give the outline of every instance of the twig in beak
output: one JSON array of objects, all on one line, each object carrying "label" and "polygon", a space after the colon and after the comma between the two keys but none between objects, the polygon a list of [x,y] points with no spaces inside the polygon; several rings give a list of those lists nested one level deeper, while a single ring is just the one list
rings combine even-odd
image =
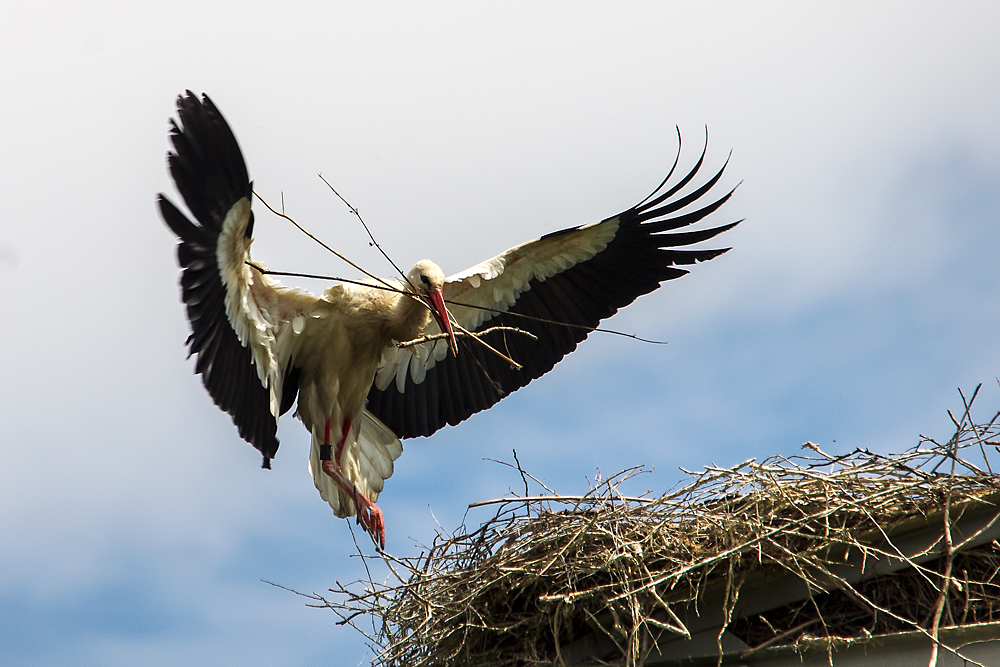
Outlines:
[{"label": "twig in beak", "polygon": [[[538,340],[537,336],[527,331],[518,328],[505,326],[496,326],[476,332],[469,332],[462,330],[455,334],[456,337],[464,337],[471,336],[476,337],[497,331],[507,331],[524,335],[536,341]],[[402,349],[425,343],[447,338],[450,336],[446,333],[439,333],[426,335],[413,340],[397,343],[396,347]]]},{"label": "twig in beak", "polygon": [[476,332],[471,332],[466,329],[456,322],[455,325],[462,333],[470,337],[496,355],[509,363],[514,370],[521,370],[523,367],[512,359],[494,348],[480,338]]}]

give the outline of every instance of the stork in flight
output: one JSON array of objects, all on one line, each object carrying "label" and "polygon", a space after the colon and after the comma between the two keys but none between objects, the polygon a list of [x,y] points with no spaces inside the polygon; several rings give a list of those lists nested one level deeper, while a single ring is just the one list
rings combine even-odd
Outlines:
[{"label": "stork in flight", "polygon": [[[384,547],[384,519],[375,502],[402,451],[400,439],[430,435],[447,424],[455,425],[546,373],[606,317],[667,281],[688,273],[682,266],[712,259],[729,249],[687,249],[734,227],[738,222],[701,230],[666,233],[698,223],[730,198],[732,190],[704,205],[701,200],[721,178],[725,165],[703,184],[682,196],[677,194],[694,179],[704,162],[705,150],[691,171],[667,187],[678,162],[657,189],[641,203],[604,221],[547,234],[447,278],[435,263],[421,259],[392,291],[356,284],[337,284],[319,295],[280,285],[249,260],[253,229],[252,186],[237,139],[211,99],[188,92],[177,100],[179,124],[171,120],[169,171],[195,222],[161,194],[158,200],[163,219],[177,237],[182,293],[192,330],[187,342],[205,386],[219,408],[231,415],[240,435],[261,452],[265,469],[278,450],[277,419],[298,400],[297,415],[311,434],[310,470],[317,488],[339,518],[354,516],[379,546]],[[518,369],[479,345],[456,340],[451,322],[473,332],[496,327],[518,327],[537,339],[496,330],[481,337],[521,364]],[[397,343],[441,332],[446,336],[410,347],[398,348]]]}]

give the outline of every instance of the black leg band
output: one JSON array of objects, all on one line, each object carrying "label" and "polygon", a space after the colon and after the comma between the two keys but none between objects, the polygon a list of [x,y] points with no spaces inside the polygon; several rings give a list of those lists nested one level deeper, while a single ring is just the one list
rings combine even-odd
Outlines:
[{"label": "black leg band", "polygon": [[333,446],[329,444],[321,444],[320,447],[320,460],[327,461],[333,459]]}]

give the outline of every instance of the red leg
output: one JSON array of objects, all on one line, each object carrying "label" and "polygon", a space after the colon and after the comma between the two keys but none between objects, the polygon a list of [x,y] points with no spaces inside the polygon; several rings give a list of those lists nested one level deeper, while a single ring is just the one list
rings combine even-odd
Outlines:
[{"label": "red leg", "polygon": [[[343,449],[345,443],[352,425],[351,420],[345,420],[340,440],[336,448],[335,456],[335,460],[338,467],[340,466],[340,460]],[[329,419],[328,424],[329,426]]]},{"label": "red leg", "polygon": [[330,451],[329,439],[330,433],[330,421],[328,417],[325,429],[326,442],[321,448],[321,465],[324,472],[329,476],[351,496],[355,503],[358,523],[369,533],[377,546],[384,549],[385,539],[385,527],[383,515],[380,509],[359,491],[354,483],[343,474],[340,463],[342,451],[351,427],[351,421],[346,419],[340,440],[335,449],[335,454]]}]

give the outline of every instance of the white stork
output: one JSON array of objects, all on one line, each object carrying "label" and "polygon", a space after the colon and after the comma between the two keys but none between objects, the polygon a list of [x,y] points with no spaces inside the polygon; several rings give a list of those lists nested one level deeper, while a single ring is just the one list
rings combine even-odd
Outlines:
[{"label": "white stork", "polygon": [[[160,194],[159,207],[165,222],[178,237],[182,295],[193,331],[187,342],[205,386],[217,405],[232,416],[241,436],[263,453],[265,469],[278,450],[277,419],[298,400],[297,415],[312,435],[310,471],[319,492],[340,518],[354,515],[377,544],[384,547],[384,519],[374,503],[403,448],[399,439],[430,435],[447,424],[455,425],[547,372],[604,319],[642,295],[688,272],[678,267],[714,258],[729,249],[679,249],[711,238],[735,226],[738,222],[703,230],[664,234],[700,221],[722,205],[733,191],[699,208],[673,216],[701,198],[719,181],[725,167],[688,195],[674,196],[697,175],[706,154],[674,186],[666,187],[676,165],[656,190],[639,205],[600,222],[555,232],[520,245],[447,279],[434,262],[418,261],[395,292],[360,285],[337,284],[319,296],[279,284],[250,263],[253,223],[252,186],[237,139],[211,99],[188,93],[178,98],[179,125],[171,120],[173,151],[167,154],[170,173],[196,223]],[[538,340],[499,331],[483,335],[484,340],[509,353],[523,367],[516,369],[478,344],[457,345],[451,321],[472,332],[496,326],[516,327],[534,334]],[[446,338],[398,349],[396,343],[444,331]]]}]

